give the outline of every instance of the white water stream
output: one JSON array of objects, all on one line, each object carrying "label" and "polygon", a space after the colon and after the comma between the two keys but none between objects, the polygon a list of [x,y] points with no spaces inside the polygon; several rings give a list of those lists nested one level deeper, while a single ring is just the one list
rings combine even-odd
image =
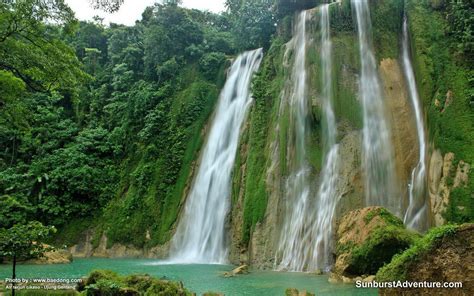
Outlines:
[{"label": "white water stream", "polygon": [[291,72],[287,82],[289,90],[283,92],[283,96],[288,96],[288,102],[290,110],[290,117],[288,147],[281,147],[281,149],[287,149],[290,160],[290,175],[287,180],[285,190],[286,209],[275,262],[277,270],[284,270],[299,271],[303,270],[308,262],[311,251],[311,240],[307,218],[311,202],[309,178],[310,170],[307,159],[305,143],[309,127],[307,118],[308,114],[309,104],[307,96],[306,49],[307,40],[306,31],[307,11],[303,11],[297,16],[293,37],[287,45],[287,52],[293,52],[293,60]]},{"label": "white water stream", "polygon": [[391,134],[386,117],[383,94],[378,76],[376,59],[372,50],[371,29],[371,21],[369,8],[367,0],[351,0],[351,5],[355,12],[357,20],[357,26],[359,41],[359,48],[361,65],[360,86],[360,95],[362,100],[364,125],[363,126],[363,149],[362,162],[365,173],[365,181],[366,205],[371,206],[375,205],[385,207],[396,214],[400,214],[400,206],[396,194],[394,155],[391,138]]},{"label": "white water stream", "polygon": [[315,237],[315,246],[313,252],[313,261],[309,268],[315,269],[319,269],[328,271],[333,262],[331,256],[333,244],[333,219],[336,206],[340,196],[336,189],[339,176],[339,159],[338,154],[339,146],[336,142],[337,132],[337,126],[332,102],[333,98],[332,83],[332,45],[330,37],[329,4],[321,5],[320,12],[321,40],[322,83],[322,97],[323,115],[325,128],[323,131],[323,139],[325,142],[325,147],[326,155],[323,162],[324,166],[321,172],[322,179],[317,196],[318,202],[315,215],[316,219],[315,227],[313,227],[313,237]]},{"label": "white water stream", "polygon": [[330,38],[329,4],[320,6],[319,13],[321,32],[321,40],[320,55],[322,66],[322,83],[321,100],[323,112],[323,136],[325,156],[321,173],[320,186],[316,196],[310,191],[309,167],[306,161],[306,151],[304,147],[304,137],[308,128],[306,124],[309,105],[306,90],[306,73],[305,66],[306,42],[306,10],[298,16],[294,39],[289,43],[295,52],[295,60],[293,66],[293,86],[290,97],[292,102],[298,101],[294,128],[300,139],[301,149],[296,149],[297,168],[289,178],[286,187],[287,210],[281,235],[277,258],[281,256],[277,270],[304,271],[320,269],[328,270],[331,264],[332,240],[332,222],[338,198],[336,190],[338,177],[338,145],[336,141],[337,131],[335,115],[333,110],[332,101],[332,46]]},{"label": "white water stream", "polygon": [[428,206],[426,196],[426,167],[425,163],[426,159],[426,151],[425,132],[421,107],[413,69],[410,56],[407,19],[405,15],[403,25],[402,53],[403,63],[403,68],[408,86],[409,94],[415,113],[416,124],[419,146],[419,160],[412,172],[409,187],[409,203],[404,218],[404,222],[407,227],[420,231],[425,231],[429,227],[428,222]]},{"label": "white water stream", "polygon": [[250,91],[250,85],[253,74],[258,69],[263,56],[262,49],[246,52],[238,56],[231,66],[228,77],[220,96],[217,108],[205,146],[202,153],[198,171],[187,199],[186,204],[175,234],[172,240],[170,262],[177,263],[227,263],[227,252],[225,232],[225,221],[230,205],[230,197],[231,175],[238,146],[240,131],[248,110],[252,102]]}]

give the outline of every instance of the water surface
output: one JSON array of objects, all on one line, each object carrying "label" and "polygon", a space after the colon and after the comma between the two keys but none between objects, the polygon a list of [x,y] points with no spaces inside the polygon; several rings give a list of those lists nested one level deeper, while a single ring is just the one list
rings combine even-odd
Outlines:
[{"label": "water surface", "polygon": [[[135,273],[146,273],[159,278],[164,277],[171,280],[182,281],[186,287],[199,295],[207,291],[214,291],[230,295],[260,295],[267,296],[284,295],[286,288],[292,287],[309,291],[318,295],[377,295],[377,289],[357,289],[351,284],[328,284],[328,277],[324,275],[320,276],[304,273],[292,273],[268,271],[254,271],[247,275],[242,275],[230,278],[224,278],[221,274],[226,271],[230,271],[233,267],[228,265],[203,265],[199,264],[189,265],[178,265],[162,264],[156,260],[144,259],[89,259],[76,259],[70,264],[46,265],[19,265],[17,269],[17,277],[30,278],[76,278],[85,276],[94,269],[109,269],[124,275]],[[0,265],[0,278],[3,279],[11,276],[11,265]]]}]

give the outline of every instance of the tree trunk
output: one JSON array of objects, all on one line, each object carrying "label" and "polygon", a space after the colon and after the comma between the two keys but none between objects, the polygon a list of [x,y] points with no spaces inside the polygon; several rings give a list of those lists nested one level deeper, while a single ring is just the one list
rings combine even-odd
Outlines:
[{"label": "tree trunk", "polygon": [[[16,277],[16,254],[14,254],[13,257],[13,266],[12,279],[14,280]],[[11,295],[14,296],[15,296],[15,292],[14,285],[15,287],[15,283],[13,280],[12,284],[12,288]]]}]

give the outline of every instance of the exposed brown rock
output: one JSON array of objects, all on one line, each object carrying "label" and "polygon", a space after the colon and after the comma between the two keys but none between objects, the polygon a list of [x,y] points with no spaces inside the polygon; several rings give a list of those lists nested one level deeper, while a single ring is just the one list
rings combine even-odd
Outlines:
[{"label": "exposed brown rock", "polygon": [[108,237],[103,233],[98,246],[94,248],[92,241],[94,234],[94,230],[90,230],[83,234],[83,239],[78,243],[70,247],[69,250],[74,257],[84,258],[89,257],[116,258],[167,258],[169,251],[170,242],[150,248],[140,249],[130,245],[124,245],[116,243],[109,247],[107,247]]},{"label": "exposed brown rock", "polygon": [[[51,251],[45,252],[43,257],[38,258],[25,261],[22,263],[31,264],[65,264],[70,263],[73,261],[73,257],[71,253],[67,250],[60,249],[56,249]],[[44,246],[48,247],[50,246],[46,245]]]},{"label": "exposed brown rock", "polygon": [[316,294],[313,294],[305,290],[299,291],[298,289],[294,288],[288,288],[287,290],[286,288],[285,295],[288,296],[313,296]]},{"label": "exposed brown rock", "polygon": [[454,153],[449,152],[442,156],[439,150],[435,150],[432,154],[430,158],[428,179],[429,183],[429,193],[432,213],[435,226],[440,226],[445,224],[444,214],[450,201],[450,194],[453,189],[467,185],[471,165],[461,160],[459,162],[456,168],[453,163],[455,159]]},{"label": "exposed brown rock", "polygon": [[410,180],[412,170],[416,166],[419,156],[419,146],[417,136],[415,117],[411,103],[406,88],[404,76],[398,61],[394,59],[383,59],[380,63],[380,75],[384,88],[385,101],[386,101],[389,114],[392,136],[397,176],[399,181],[397,183],[401,186],[398,190],[403,200],[396,203],[398,205],[403,204],[405,208],[408,202],[405,184]]},{"label": "exposed brown rock", "polygon": [[340,218],[345,214],[353,209],[362,208],[364,204],[364,188],[362,175],[360,158],[361,152],[361,131],[354,131],[346,134],[340,142],[339,157],[342,160],[340,164],[339,173],[340,178],[337,184],[337,192],[341,197],[336,207],[336,218]]},{"label": "exposed brown rock", "polygon": [[453,92],[451,90],[447,90],[449,91],[446,94],[446,96],[444,106],[442,110],[441,111],[442,114],[452,103],[453,101]]},{"label": "exposed brown rock", "polygon": [[380,289],[380,295],[445,295],[449,296],[454,295],[474,295],[474,224],[466,224],[458,228],[455,235],[447,236],[443,237],[440,242],[436,244],[432,250],[421,258],[413,261],[408,268],[407,276],[407,280],[413,282],[421,282],[425,281],[434,282],[462,282],[462,289],[421,289]]}]

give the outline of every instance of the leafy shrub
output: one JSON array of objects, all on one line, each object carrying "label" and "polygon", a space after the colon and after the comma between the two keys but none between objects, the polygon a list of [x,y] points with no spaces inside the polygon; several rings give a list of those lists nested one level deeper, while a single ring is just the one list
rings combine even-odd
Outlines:
[{"label": "leafy shrub", "polygon": [[221,66],[225,61],[226,58],[224,54],[220,52],[213,52],[206,54],[199,60],[199,64],[200,70],[207,79],[211,80],[215,79],[219,70]]}]

